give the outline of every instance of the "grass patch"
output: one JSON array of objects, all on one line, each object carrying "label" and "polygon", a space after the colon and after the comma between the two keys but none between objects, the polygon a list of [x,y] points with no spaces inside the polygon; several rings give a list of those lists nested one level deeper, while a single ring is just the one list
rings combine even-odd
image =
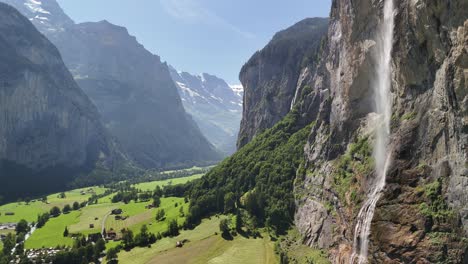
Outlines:
[{"label": "grass patch", "polygon": [[201,178],[204,174],[198,174],[187,177],[170,179],[161,181],[157,181],[142,183],[136,184],[132,186],[135,188],[144,191],[151,191],[155,190],[156,186],[160,186],[161,187],[171,185],[183,184],[188,182],[191,181]]},{"label": "grass patch", "polygon": [[29,239],[25,242],[25,248],[29,249],[36,248],[45,248],[61,246],[73,246],[73,239],[69,237],[64,237],[63,232],[66,227],[79,222],[81,212],[77,211],[72,212],[55,218],[51,218],[42,228],[36,230]]},{"label": "grass patch", "polygon": [[[119,263],[141,264],[146,263],[172,263],[176,264],[181,263],[242,263],[251,264],[262,263],[279,263],[273,251],[273,244],[268,238],[248,239],[237,235],[232,241],[224,240],[219,233],[219,223],[225,216],[202,220],[202,223],[193,230],[183,230],[179,236],[172,238],[164,238],[155,244],[150,248],[136,248],[129,252],[123,251],[119,253]],[[186,240],[190,241],[182,248],[175,247],[177,241]],[[214,235],[217,231],[218,235]]]},{"label": "grass patch", "polygon": [[[75,201],[80,203],[86,201],[94,194],[98,195],[104,193],[106,189],[98,187],[78,189],[65,192],[65,198],[60,198],[60,193],[58,193],[47,196],[47,203],[36,200],[29,202],[31,203],[22,202],[12,203],[0,206],[0,223],[16,223],[23,219],[29,222],[36,221],[38,215],[49,211],[52,207],[56,206],[62,209],[66,205],[72,205]],[[8,212],[13,212],[14,216],[8,216],[4,214]],[[81,194],[83,190],[83,194]]]},{"label": "grass patch", "polygon": [[[88,234],[97,233],[101,232],[102,222],[104,220],[105,216],[109,214],[112,210],[117,208],[119,205],[109,204],[96,204],[98,205],[93,205],[82,208],[80,214],[78,223],[73,224],[68,227],[70,233],[77,234],[77,233]],[[94,228],[90,228],[90,225],[94,225]]]},{"label": "grass patch", "polygon": [[177,241],[180,241],[186,239],[192,243],[213,236],[215,232],[219,232],[219,225],[220,219],[215,217],[210,218],[212,219],[207,219],[203,220],[201,224],[192,230],[182,230],[179,236],[175,237],[170,237],[164,238],[158,241],[150,248],[135,248],[131,251],[127,252],[123,251],[119,253],[119,263],[141,264],[146,263],[159,254],[164,251],[172,249],[175,247]]}]

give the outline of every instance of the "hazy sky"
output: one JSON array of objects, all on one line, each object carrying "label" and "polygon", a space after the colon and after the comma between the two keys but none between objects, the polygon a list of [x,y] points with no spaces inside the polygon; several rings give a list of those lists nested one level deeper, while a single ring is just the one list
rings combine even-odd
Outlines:
[{"label": "hazy sky", "polygon": [[332,0],[154,0],[58,0],[68,15],[77,22],[98,21],[105,19],[115,24],[127,27],[130,33],[135,36],[146,48],[180,70],[196,73],[205,72],[219,76],[232,84],[240,83],[238,79],[238,74],[242,66],[254,52],[264,47],[276,32],[289,26],[307,17],[328,17]]}]

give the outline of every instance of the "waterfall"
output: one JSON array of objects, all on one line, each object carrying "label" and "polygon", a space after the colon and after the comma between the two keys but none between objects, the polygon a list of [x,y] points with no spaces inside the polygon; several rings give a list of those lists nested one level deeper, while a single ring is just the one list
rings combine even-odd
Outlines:
[{"label": "waterfall", "polygon": [[359,212],[354,234],[353,251],[350,262],[359,264],[367,262],[368,247],[371,223],[373,218],[376,205],[382,194],[386,181],[386,174],[391,162],[391,155],[388,149],[390,132],[390,124],[392,111],[391,88],[391,57],[393,41],[394,21],[394,9],[393,0],[384,0],[383,20],[381,22],[377,33],[375,58],[377,67],[376,75],[372,83],[374,94],[375,111],[379,117],[376,122],[376,136],[374,146],[373,154],[375,161],[375,178],[371,185],[372,189]]}]

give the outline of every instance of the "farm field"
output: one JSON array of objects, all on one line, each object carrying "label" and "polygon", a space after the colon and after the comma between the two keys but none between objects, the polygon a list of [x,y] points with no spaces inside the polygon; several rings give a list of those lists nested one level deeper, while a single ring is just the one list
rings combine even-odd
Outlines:
[{"label": "farm field", "polygon": [[[101,232],[103,224],[106,230],[113,229],[119,233],[124,228],[130,229],[137,234],[143,225],[147,225],[149,232],[155,233],[167,231],[169,220],[176,219],[180,225],[185,221],[184,217],[188,210],[189,204],[184,202],[184,198],[170,197],[161,198],[161,205],[157,208],[148,208],[151,202],[131,202],[125,205],[123,202],[111,203],[112,197],[117,193],[112,193],[97,200],[96,204],[89,205],[78,210],[52,218],[41,228],[37,229],[26,242],[25,247],[29,249],[35,248],[63,246],[70,246],[74,243],[71,236],[66,237],[62,236],[66,227],[70,234],[82,234],[86,235]],[[93,187],[64,192],[65,197],[61,198],[60,193],[52,194],[47,196],[47,203],[37,200],[33,201],[12,203],[0,206],[0,223],[16,223],[23,219],[29,222],[36,222],[39,214],[49,212],[52,207],[56,206],[62,209],[66,204],[71,205],[75,202],[85,202],[94,194],[99,195],[104,193],[107,189],[99,187]],[[150,191],[159,186],[183,183],[199,178],[203,175],[195,175],[187,177],[161,181],[157,181],[141,184],[142,189]],[[109,215],[113,209],[122,209],[125,220],[116,220],[114,215]],[[165,218],[158,222],[155,218],[157,210],[165,210]],[[118,242],[108,242],[108,247],[116,246]],[[2,235],[8,231],[0,230]],[[15,215],[6,215],[7,212]]]},{"label": "farm field", "polygon": [[[96,187],[90,188],[78,189],[65,192],[65,198],[59,198],[59,193],[54,194],[47,196],[47,203],[37,200],[32,201],[28,203],[24,202],[19,202],[7,204],[0,207],[0,223],[16,223],[23,219],[29,222],[36,221],[38,215],[49,211],[52,207],[56,206],[62,209],[67,204],[72,205],[75,201],[80,203],[86,201],[94,194],[98,195],[105,192],[105,188]],[[9,212],[15,213],[13,216],[5,215]]]},{"label": "farm field", "polygon": [[[245,264],[253,263],[278,263],[278,260],[274,253],[273,246],[273,242],[266,238],[248,239],[241,236],[237,236],[231,241],[223,239],[219,233],[219,221],[226,216],[219,217],[221,218],[214,217],[205,220],[193,230],[183,230],[179,236],[172,238],[164,238],[156,243],[150,248],[136,248],[129,252],[122,251],[119,255],[119,263],[141,264],[150,263],[214,263],[247,263]],[[175,247],[177,241],[186,240],[190,241],[181,248]]]},{"label": "farm field", "polygon": [[[46,223],[44,227],[37,229],[27,241],[25,247],[29,249],[34,248],[65,246],[71,246],[74,240],[70,237],[62,237],[66,226],[71,234],[75,234],[80,233],[85,235],[101,232],[102,224],[104,223],[106,230],[114,229],[120,237],[120,230],[126,228],[138,233],[142,225],[146,224],[150,232],[155,233],[162,232],[166,230],[168,226],[168,222],[173,219],[178,219],[179,224],[183,224],[184,218],[179,216],[180,214],[179,210],[184,204],[184,198],[169,197],[161,199],[161,207],[149,209],[145,208],[152,202],[132,202],[125,204],[121,202],[117,203],[102,203],[85,207],[67,214],[63,214],[56,218],[52,218]],[[114,215],[109,215],[113,209],[123,209],[122,216],[129,217],[124,220],[116,220]],[[163,208],[166,212],[166,220],[157,222],[155,218],[156,211]],[[184,207],[188,209],[188,204]],[[175,207],[176,203],[179,206]]]},{"label": "farm field", "polygon": [[64,237],[63,232],[66,226],[80,222],[79,221],[80,211],[75,211],[68,214],[63,214],[56,218],[52,218],[47,222],[45,226],[36,230],[29,239],[25,242],[25,248],[29,249],[36,248],[40,248],[44,247],[46,248],[60,246],[73,246],[73,239],[69,237]]},{"label": "farm field", "polygon": [[[147,210],[145,207],[150,204],[150,202],[142,203],[130,203],[125,205],[121,204],[119,208],[123,210],[123,216],[128,216],[128,218],[124,220],[115,220],[115,216],[110,216],[106,222],[106,229],[108,230],[112,228],[117,231],[127,228],[131,230],[135,233],[139,231],[143,225],[147,225],[148,231],[155,234],[166,231],[170,220],[177,219],[178,224],[183,224],[185,219],[180,212],[180,208],[183,208],[184,214],[186,214],[188,210],[188,203],[184,203],[184,198],[169,197],[167,198],[161,198],[161,203],[160,207]],[[165,219],[159,222],[155,220],[155,215],[158,210],[165,210]]]},{"label": "farm field", "polygon": [[136,188],[137,189],[139,189],[143,191],[147,191],[154,190],[157,186],[164,187],[162,186],[172,185],[183,184],[190,181],[201,178],[204,174],[197,174],[191,176],[180,178],[170,179],[161,181],[157,181],[142,183],[136,184],[132,186]]}]

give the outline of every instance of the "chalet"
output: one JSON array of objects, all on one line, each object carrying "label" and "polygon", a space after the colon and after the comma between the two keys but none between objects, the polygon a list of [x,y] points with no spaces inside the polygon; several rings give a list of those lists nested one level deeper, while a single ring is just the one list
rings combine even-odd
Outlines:
[{"label": "chalet", "polygon": [[115,215],[119,215],[123,213],[123,210],[121,209],[113,209],[111,213]]},{"label": "chalet", "polygon": [[116,240],[117,238],[117,233],[112,229],[111,229],[105,233],[106,235],[105,239],[108,240]]},{"label": "chalet", "polygon": [[94,228],[95,227],[94,224],[90,224],[89,227],[90,228]]}]

